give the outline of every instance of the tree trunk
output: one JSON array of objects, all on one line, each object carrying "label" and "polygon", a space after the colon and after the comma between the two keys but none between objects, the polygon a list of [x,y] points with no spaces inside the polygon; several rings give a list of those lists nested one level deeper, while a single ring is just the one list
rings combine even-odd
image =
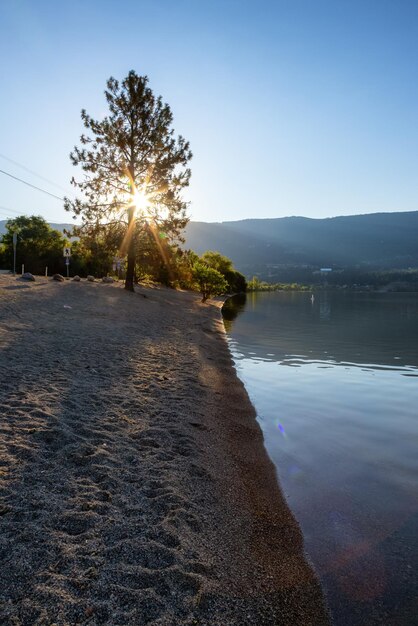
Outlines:
[{"label": "tree trunk", "polygon": [[127,268],[125,282],[125,289],[133,292],[134,290],[135,255],[134,234],[135,229],[134,216],[135,207],[131,206],[129,209],[128,218],[128,255]]}]

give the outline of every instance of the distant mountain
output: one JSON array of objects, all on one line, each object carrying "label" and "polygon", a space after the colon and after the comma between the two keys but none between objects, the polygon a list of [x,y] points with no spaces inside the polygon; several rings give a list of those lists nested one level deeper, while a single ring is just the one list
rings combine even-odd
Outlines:
[{"label": "distant mountain", "polygon": [[381,213],[320,219],[313,219],[301,217],[291,217],[272,219],[254,219],[217,223],[190,222],[186,229],[186,247],[201,253],[207,249],[217,250],[231,258],[237,269],[247,275],[259,273],[263,278],[282,275],[286,267],[301,268],[308,266],[312,268],[328,267],[335,268],[359,267],[365,269],[381,269],[418,267],[418,211],[398,213]]},{"label": "distant mountain", "polygon": [[[72,223],[50,223],[51,228],[58,230],[62,232],[65,229],[71,229],[76,224]],[[6,232],[6,224],[7,220],[0,220],[0,236]]]},{"label": "distant mountain", "polygon": [[[216,223],[190,222],[185,230],[186,246],[200,254],[207,250],[216,250],[232,259],[236,268],[248,276],[258,273],[263,279],[288,280],[298,280],[301,274],[306,275],[322,267],[330,267],[335,270],[346,268],[358,268],[365,271],[379,269],[405,269],[418,266],[418,212],[381,213],[320,219],[293,217],[270,219],[253,219]],[[50,224],[57,229],[71,228],[74,224]],[[5,222],[0,221],[0,234],[4,232]]]},{"label": "distant mountain", "polygon": [[62,232],[66,229],[67,230],[71,230],[75,225],[74,221],[73,223],[50,223],[51,228],[58,230]]}]

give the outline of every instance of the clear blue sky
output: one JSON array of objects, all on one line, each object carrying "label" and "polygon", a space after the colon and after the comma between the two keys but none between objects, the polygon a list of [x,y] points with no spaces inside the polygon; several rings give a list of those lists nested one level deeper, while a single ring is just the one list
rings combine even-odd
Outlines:
[{"label": "clear blue sky", "polygon": [[[348,214],[418,209],[418,0],[168,0],[112,2],[93,0],[54,2],[39,0],[1,0],[0,9],[1,96],[0,101],[0,152],[69,190],[69,178],[76,173],[67,156],[81,134],[80,110],[84,107],[94,116],[102,116],[106,110],[103,93],[107,77],[123,78],[131,68],[150,77],[150,85],[173,109],[175,130],[190,140],[193,153],[191,186],[188,195],[192,220],[214,221],[293,215],[320,217]],[[49,221],[69,221],[61,203],[0,174],[0,219],[14,214],[9,211],[43,214]],[[60,195],[61,190],[35,177],[0,157],[0,168]]]}]

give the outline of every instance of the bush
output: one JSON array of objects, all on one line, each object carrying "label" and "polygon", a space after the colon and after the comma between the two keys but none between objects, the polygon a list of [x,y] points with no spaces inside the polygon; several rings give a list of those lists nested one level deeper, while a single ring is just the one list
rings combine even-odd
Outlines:
[{"label": "bush", "polygon": [[200,291],[202,294],[202,303],[212,296],[218,295],[228,292],[228,284],[222,274],[217,270],[208,266],[199,260],[193,267],[193,277],[198,286]]}]

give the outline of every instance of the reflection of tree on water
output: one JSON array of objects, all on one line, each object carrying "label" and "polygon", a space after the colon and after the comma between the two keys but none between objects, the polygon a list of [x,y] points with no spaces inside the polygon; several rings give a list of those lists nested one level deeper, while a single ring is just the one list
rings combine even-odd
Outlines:
[{"label": "reflection of tree on water", "polygon": [[246,294],[239,294],[227,300],[226,301],[223,306],[222,311],[225,327],[228,332],[232,328],[232,323],[244,310],[247,298]]}]

